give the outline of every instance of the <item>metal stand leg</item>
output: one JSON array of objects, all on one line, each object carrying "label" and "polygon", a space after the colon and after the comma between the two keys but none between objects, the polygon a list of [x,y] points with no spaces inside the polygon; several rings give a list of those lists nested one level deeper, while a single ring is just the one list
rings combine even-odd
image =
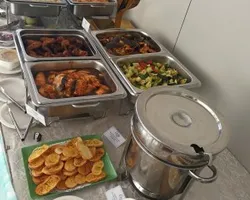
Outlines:
[{"label": "metal stand leg", "polygon": [[121,181],[126,180],[128,178],[128,174],[125,161],[125,157],[128,149],[131,142],[132,137],[132,133],[131,135],[130,133],[125,144],[125,146],[122,154],[121,159],[119,163],[118,174],[118,180]]},{"label": "metal stand leg", "polygon": [[21,140],[24,141],[26,138],[28,134],[30,128],[33,122],[34,118],[32,117],[30,120],[28,125],[23,135],[22,136]]}]

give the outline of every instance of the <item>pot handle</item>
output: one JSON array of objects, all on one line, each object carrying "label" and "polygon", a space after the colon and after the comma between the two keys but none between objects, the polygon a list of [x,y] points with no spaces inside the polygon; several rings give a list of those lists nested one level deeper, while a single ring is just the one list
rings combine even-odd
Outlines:
[{"label": "pot handle", "polygon": [[188,171],[190,176],[195,179],[195,180],[200,182],[203,183],[209,183],[213,182],[217,179],[218,175],[216,167],[213,165],[207,165],[207,166],[212,172],[213,173],[211,177],[202,177],[196,174],[194,174],[196,173],[190,170]]}]

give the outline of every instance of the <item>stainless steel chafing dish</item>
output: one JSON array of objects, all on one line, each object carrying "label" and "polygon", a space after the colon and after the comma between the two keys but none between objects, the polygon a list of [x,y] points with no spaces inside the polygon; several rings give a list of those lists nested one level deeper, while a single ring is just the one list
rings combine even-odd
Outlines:
[{"label": "stainless steel chafing dish", "polygon": [[185,84],[174,85],[170,87],[174,87],[179,86],[177,87],[191,88],[200,87],[201,83],[191,72],[176,59],[172,56],[171,55],[167,55],[163,53],[164,54],[152,55],[139,55],[131,57],[123,58],[116,58],[112,59],[113,63],[114,63],[114,67],[117,71],[118,76],[134,99],[136,99],[143,90],[136,87],[132,85],[132,84],[127,78],[121,69],[123,63],[146,61],[152,60],[156,62],[165,63],[170,64],[168,65],[175,69],[179,72],[180,76],[181,75],[188,80]]},{"label": "stainless steel chafing dish", "polygon": [[[95,117],[103,117],[110,108],[114,105],[114,101],[122,101],[127,95],[121,84],[116,77],[105,60],[101,56],[95,48],[93,47],[95,51],[95,56],[90,57],[83,59],[74,59],[68,58],[68,60],[61,60],[53,58],[47,58],[51,60],[42,61],[42,60],[34,62],[33,60],[30,62],[25,61],[25,54],[22,50],[21,41],[16,34],[21,31],[15,31],[14,37],[18,54],[26,85],[27,93],[26,109],[29,110],[29,114],[45,125],[49,125],[52,121],[60,119],[80,117],[88,115],[92,115]],[[102,73],[106,83],[111,89],[111,93],[107,94],[65,98],[57,99],[51,99],[45,98],[39,94],[37,87],[34,81],[33,73],[40,71],[60,70],[71,69],[83,69],[86,68],[93,68]],[[76,34],[76,31],[72,30],[68,30],[68,32]],[[67,30],[62,30],[62,34],[66,34]],[[56,33],[60,34],[60,30]],[[49,33],[52,34],[53,30]]]},{"label": "stainless steel chafing dish", "polygon": [[[131,102],[134,103],[139,95],[144,91],[135,87],[131,83],[126,77],[122,71],[120,67],[121,63],[135,62],[142,61],[155,60],[153,61],[164,63],[168,63],[171,67],[175,69],[184,77],[188,79],[188,83],[179,85],[171,86],[165,86],[168,87],[178,87],[191,88],[200,87],[201,83],[182,63],[176,58],[165,48],[158,42],[150,36],[144,32],[138,29],[125,30],[123,29],[112,29],[108,30],[98,31],[93,31],[92,34],[96,43],[98,48],[106,60],[111,66],[111,67],[126,88],[130,95],[129,97]],[[124,33],[137,33],[141,34],[151,40],[155,48],[158,52],[142,54],[135,54],[120,56],[114,55],[106,51],[105,47],[101,43],[98,38],[98,34],[119,33]]]},{"label": "stainless steel chafing dish", "polygon": [[[78,59],[99,59],[101,56],[95,46],[95,45],[91,40],[88,35],[84,30],[77,30],[71,29],[73,30],[65,29],[58,30],[52,29],[45,29],[47,30],[41,29],[36,29],[32,30],[32,29],[28,30],[20,29],[16,31],[17,37],[14,39],[17,40],[20,45],[20,50],[19,54],[23,54],[24,60],[27,61],[37,61],[50,60],[54,60],[71,59],[69,60]],[[91,54],[90,56],[60,57],[46,57],[38,58],[29,56],[26,51],[23,40],[25,38],[31,38],[46,37],[57,36],[74,36],[84,41],[85,44],[88,48]]]},{"label": "stainless steel chafing dish", "polygon": [[[110,100],[114,100],[126,97],[125,96],[124,90],[115,76],[108,68],[103,60],[78,60],[76,61],[46,61],[29,63],[25,63],[23,68],[31,97],[32,101],[35,106],[53,106],[72,105],[73,107],[77,107],[77,104],[85,103],[100,102]],[[102,73],[104,77],[105,81],[110,88],[112,93],[100,95],[92,95],[86,96],[65,98],[55,99],[49,99],[44,97],[40,95],[37,89],[34,79],[34,73],[38,72],[55,71],[59,71],[73,69],[84,69],[88,68],[93,68]]]},{"label": "stainless steel chafing dish", "polygon": [[118,56],[107,52],[105,48],[101,43],[98,38],[98,36],[106,34],[112,34],[117,33],[117,34],[121,33],[125,33],[138,34],[141,36],[145,37],[156,50],[158,52],[152,53],[148,53],[145,55],[149,55],[161,53],[169,53],[169,51],[164,47],[155,39],[151,36],[143,31],[139,29],[110,29],[106,30],[94,31],[91,32],[97,45],[100,50],[105,56],[106,57],[113,59],[114,58],[122,58],[130,56],[136,56],[136,54],[126,55],[122,56]]},{"label": "stainless steel chafing dish", "polygon": [[10,9],[11,13],[15,15],[28,16],[51,16],[49,17],[57,16],[61,13],[60,12],[62,6],[66,6],[66,1],[64,0],[56,0],[58,1],[52,0],[7,0],[10,4]]},{"label": "stainless steel chafing dish", "polygon": [[68,7],[71,12],[76,16],[79,18],[94,16],[102,17],[105,16],[112,16],[116,13],[117,7],[117,0],[109,0],[109,2],[102,3],[86,2],[79,2],[72,0],[67,0],[69,4]]}]

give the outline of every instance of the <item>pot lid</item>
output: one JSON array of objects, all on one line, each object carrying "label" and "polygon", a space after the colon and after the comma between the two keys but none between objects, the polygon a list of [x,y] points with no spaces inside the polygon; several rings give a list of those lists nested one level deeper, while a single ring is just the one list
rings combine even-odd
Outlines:
[{"label": "pot lid", "polygon": [[223,150],[226,146],[228,142],[228,134],[225,133],[225,127],[223,123],[216,113],[205,103],[201,100],[197,94],[181,88],[175,88],[157,87],[148,90],[141,94],[137,100],[136,107],[136,113],[140,122],[151,136],[165,147],[169,148],[173,151],[183,153],[189,155],[195,155],[198,153],[194,147],[198,147],[203,148],[205,152],[209,153],[216,154]]}]

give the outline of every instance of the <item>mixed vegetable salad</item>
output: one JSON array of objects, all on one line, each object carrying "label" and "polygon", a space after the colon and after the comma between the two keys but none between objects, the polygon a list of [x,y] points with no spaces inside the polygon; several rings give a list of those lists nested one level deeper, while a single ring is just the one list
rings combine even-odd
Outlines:
[{"label": "mixed vegetable salad", "polygon": [[169,64],[165,63],[161,63],[152,61],[148,61],[144,62],[142,61],[140,62],[126,63],[121,66],[121,68],[125,75],[134,86],[140,89],[147,89],[154,86],[165,85],[173,85],[184,84],[188,82],[188,79],[179,74],[179,72],[175,69],[170,67]]}]

